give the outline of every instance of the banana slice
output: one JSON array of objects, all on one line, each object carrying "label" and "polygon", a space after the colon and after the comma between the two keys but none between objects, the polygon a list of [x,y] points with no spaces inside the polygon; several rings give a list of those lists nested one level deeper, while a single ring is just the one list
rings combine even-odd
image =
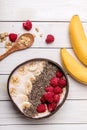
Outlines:
[{"label": "banana slice", "polygon": [[28,74],[27,73],[25,66],[21,66],[21,68],[20,66],[18,70],[19,74],[24,75]]},{"label": "banana slice", "polygon": [[35,76],[39,76],[41,73],[40,69],[37,69],[34,73]]},{"label": "banana slice", "polygon": [[19,77],[17,76],[12,76],[10,82],[11,84],[15,85],[19,83],[20,81]]},{"label": "banana slice", "polygon": [[31,103],[29,102],[23,102],[21,105],[21,106],[23,110],[27,108],[29,109],[31,105]]},{"label": "banana slice", "polygon": [[17,93],[16,89],[11,87],[10,89],[9,87],[9,92],[12,97],[14,97],[18,94]]},{"label": "banana slice", "polygon": [[38,66],[40,66],[42,68],[45,66],[46,62],[47,61],[40,61],[39,63],[38,61]]},{"label": "banana slice", "polygon": [[29,79],[31,82],[36,80],[36,78],[33,73],[29,76]]},{"label": "banana slice", "polygon": [[28,70],[31,71],[31,72],[36,70],[38,66],[37,63],[38,62],[33,61],[35,62],[30,62],[28,65]]},{"label": "banana slice", "polygon": [[29,91],[30,93],[32,89],[32,84],[30,80],[29,80],[25,82],[25,89]]}]

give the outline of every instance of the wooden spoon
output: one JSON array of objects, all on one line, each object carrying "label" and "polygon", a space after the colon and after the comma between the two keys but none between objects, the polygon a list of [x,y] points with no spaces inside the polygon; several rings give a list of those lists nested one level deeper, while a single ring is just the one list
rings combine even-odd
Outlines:
[{"label": "wooden spoon", "polygon": [[33,35],[29,33],[24,33],[26,34],[22,34],[13,45],[11,49],[10,49],[5,53],[1,55],[0,56],[0,62],[2,60],[10,54],[16,51],[22,50],[28,48],[33,44],[34,40],[34,36]]}]

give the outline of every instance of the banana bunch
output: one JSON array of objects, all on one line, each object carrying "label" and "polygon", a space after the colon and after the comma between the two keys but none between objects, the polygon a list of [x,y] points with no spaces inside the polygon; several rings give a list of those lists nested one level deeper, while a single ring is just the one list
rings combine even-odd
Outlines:
[{"label": "banana bunch", "polygon": [[77,57],[84,65],[82,65],[73,58],[65,48],[61,49],[60,51],[62,62],[65,68],[70,75],[78,81],[82,83],[87,84],[87,66],[86,68],[87,62],[87,38],[85,34],[84,30],[79,17],[78,15],[74,15],[71,20],[69,26],[69,33],[71,44],[75,53]]}]

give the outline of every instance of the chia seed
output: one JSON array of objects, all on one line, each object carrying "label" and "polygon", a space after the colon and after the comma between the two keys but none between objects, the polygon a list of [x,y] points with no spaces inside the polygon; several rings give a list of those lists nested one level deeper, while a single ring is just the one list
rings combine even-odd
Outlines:
[{"label": "chia seed", "polygon": [[57,70],[58,71],[59,70],[57,66],[49,62],[46,62],[46,64],[44,68],[42,73],[38,76],[37,76],[35,81],[32,83],[33,87],[31,91],[31,92],[28,97],[29,97],[29,103],[30,101],[32,105],[31,106],[28,110],[28,108],[24,109],[25,116],[26,115],[30,117],[33,117],[38,114],[36,108],[37,110],[37,106],[41,103],[40,99],[45,92],[45,86],[46,88],[49,84],[50,79],[55,76]]}]

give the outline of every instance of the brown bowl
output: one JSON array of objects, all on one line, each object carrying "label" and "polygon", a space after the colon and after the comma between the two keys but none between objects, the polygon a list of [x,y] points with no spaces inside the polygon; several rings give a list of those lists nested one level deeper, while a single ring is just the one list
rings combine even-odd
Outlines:
[{"label": "brown bowl", "polygon": [[[23,63],[19,65],[13,70],[9,76],[7,84],[7,88],[9,96],[15,107],[18,111],[26,117],[28,117],[30,119],[41,119],[46,118],[51,116],[59,110],[64,103],[67,97],[69,89],[69,84],[67,76],[61,66],[57,63],[51,60],[43,58],[34,58],[36,59],[31,59],[27,61],[26,61]],[[54,111],[49,114],[45,116],[39,117],[38,118],[30,117],[26,115],[19,109],[17,105],[12,98],[11,94],[10,93],[9,88],[10,84],[9,86],[10,80],[14,72],[20,67],[27,64],[28,63],[34,61],[46,61],[58,67],[58,69],[63,73],[65,80],[66,78],[67,84],[65,88],[66,88],[66,93],[65,91],[64,97],[60,104],[59,104],[55,110],[56,111]]]}]

